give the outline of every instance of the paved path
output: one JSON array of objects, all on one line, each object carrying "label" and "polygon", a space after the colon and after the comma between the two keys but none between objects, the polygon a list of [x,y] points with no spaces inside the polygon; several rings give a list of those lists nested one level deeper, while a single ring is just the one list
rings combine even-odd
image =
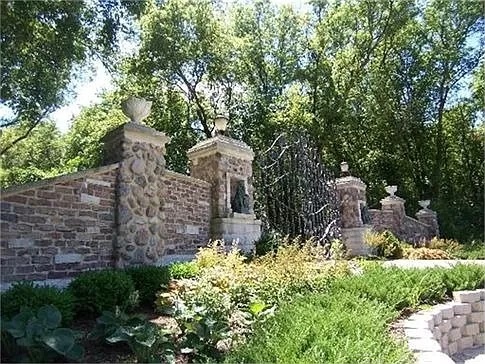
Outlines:
[{"label": "paved path", "polygon": [[414,268],[419,268],[442,267],[449,268],[457,264],[473,264],[485,266],[485,260],[406,260],[402,259],[400,260],[385,261],[383,264],[386,267]]},{"label": "paved path", "polygon": [[456,364],[481,364],[485,363],[485,346],[481,346],[474,348],[466,349],[462,352],[454,355],[452,357]]}]

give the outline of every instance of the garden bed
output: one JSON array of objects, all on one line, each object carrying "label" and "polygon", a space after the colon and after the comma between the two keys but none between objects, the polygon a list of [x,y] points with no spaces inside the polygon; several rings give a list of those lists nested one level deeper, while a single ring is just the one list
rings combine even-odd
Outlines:
[{"label": "garden bed", "polygon": [[[473,289],[484,284],[485,267],[459,265],[452,268],[412,269],[384,268],[380,262],[335,260],[327,261],[324,249],[309,242],[293,241],[264,256],[248,260],[235,250],[227,251],[217,244],[201,250],[194,262],[174,265],[168,268],[148,267],[131,268],[125,271],[106,271],[87,273],[75,279],[66,292],[22,284],[2,295],[2,315],[8,319],[21,307],[32,307],[32,318],[39,308],[47,304],[58,308],[63,318],[54,326],[48,326],[48,331],[60,326],[80,332],[77,343],[84,347],[83,362],[142,362],[151,361],[184,363],[196,361],[239,362],[325,362],[336,363],[359,362],[412,362],[412,356],[394,322],[425,304],[429,305],[446,300],[453,290]],[[36,347],[54,355],[54,361],[73,361],[61,355],[63,348],[53,348],[40,337]],[[9,360],[7,350],[2,350],[2,361]],[[2,348],[5,335],[2,331]],[[137,317],[144,313],[145,319]]]}]

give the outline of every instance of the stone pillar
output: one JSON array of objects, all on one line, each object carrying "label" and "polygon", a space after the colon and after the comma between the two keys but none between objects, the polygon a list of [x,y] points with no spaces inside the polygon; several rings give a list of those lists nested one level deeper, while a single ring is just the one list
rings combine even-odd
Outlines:
[{"label": "stone pillar", "polygon": [[428,208],[430,201],[428,200],[423,200],[418,202],[422,208],[416,214],[417,219],[421,222],[430,226],[429,233],[429,238],[435,237],[439,237],[439,228],[437,216],[436,212]]},{"label": "stone pillar", "polygon": [[370,230],[370,217],[368,213],[366,198],[366,185],[358,178],[350,175],[348,171],[348,164],[345,162],[341,162],[341,177],[336,179],[336,187],[340,202],[341,225],[342,237],[350,255],[368,255],[369,249],[364,243],[364,236],[366,232]]},{"label": "stone pillar", "polygon": [[[188,151],[188,157],[190,161],[190,176],[209,182],[212,186],[211,195],[212,212],[211,233],[211,239],[223,239],[227,242],[238,241],[240,249],[244,251],[251,251],[254,246],[254,242],[260,238],[261,232],[261,221],[256,219],[253,210],[252,162],[254,158],[254,153],[248,145],[241,141],[235,140],[223,135],[216,135],[197,144]],[[234,211],[234,199],[238,188],[244,190],[247,207],[239,211]]]},{"label": "stone pillar", "polygon": [[121,268],[132,265],[145,264],[156,264],[163,253],[164,228],[163,223],[164,218],[162,210],[162,184],[161,177],[165,170],[165,145],[170,139],[164,134],[139,123],[128,122],[107,134],[104,139],[105,162],[112,163],[119,162],[119,171],[116,192],[117,202],[115,220],[116,224],[115,253],[116,266]]},{"label": "stone pillar", "polygon": [[405,216],[406,216],[404,204],[405,204],[405,200],[395,195],[397,190],[397,186],[386,186],[385,190],[390,195],[380,201],[381,205],[381,209],[387,218],[385,222],[386,226],[390,230],[399,237],[402,235],[402,222]]}]

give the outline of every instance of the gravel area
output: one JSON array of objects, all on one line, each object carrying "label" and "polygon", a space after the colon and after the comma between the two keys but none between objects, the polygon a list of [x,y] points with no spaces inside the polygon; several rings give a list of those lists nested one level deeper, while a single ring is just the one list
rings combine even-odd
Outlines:
[{"label": "gravel area", "polygon": [[463,352],[453,355],[452,358],[457,364],[481,364],[485,363],[485,346],[481,346],[475,348],[465,349]]},{"label": "gravel area", "polygon": [[457,264],[473,264],[485,266],[485,260],[406,260],[402,259],[398,260],[387,261],[382,264],[386,267],[414,268],[419,268],[442,267],[449,268]]}]

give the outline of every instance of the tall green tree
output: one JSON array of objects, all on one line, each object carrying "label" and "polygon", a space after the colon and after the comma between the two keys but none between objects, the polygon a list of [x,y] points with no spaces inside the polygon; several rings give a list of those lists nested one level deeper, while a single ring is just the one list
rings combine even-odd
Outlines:
[{"label": "tall green tree", "polygon": [[98,57],[109,65],[116,54],[118,36],[128,22],[128,16],[139,14],[143,9],[144,1],[128,1],[124,0],[72,1],[61,0],[51,1],[11,1],[5,0],[0,2],[1,44],[2,61],[1,68],[1,77],[0,104],[10,110],[13,116],[1,117],[0,127],[21,125],[25,132],[3,146],[0,155],[3,154],[17,142],[23,139],[53,111],[63,103],[67,95],[67,89],[72,77],[89,58]]},{"label": "tall green tree", "polygon": [[[13,185],[31,182],[41,179],[55,176],[63,172],[63,156],[65,144],[61,136],[60,132],[52,121],[47,121],[31,132],[28,138],[23,139],[10,148],[5,154],[0,157],[0,186],[3,188]],[[24,127],[16,126],[4,131],[0,143],[0,147],[4,147],[4,142],[7,146],[14,140],[25,133]]]}]

